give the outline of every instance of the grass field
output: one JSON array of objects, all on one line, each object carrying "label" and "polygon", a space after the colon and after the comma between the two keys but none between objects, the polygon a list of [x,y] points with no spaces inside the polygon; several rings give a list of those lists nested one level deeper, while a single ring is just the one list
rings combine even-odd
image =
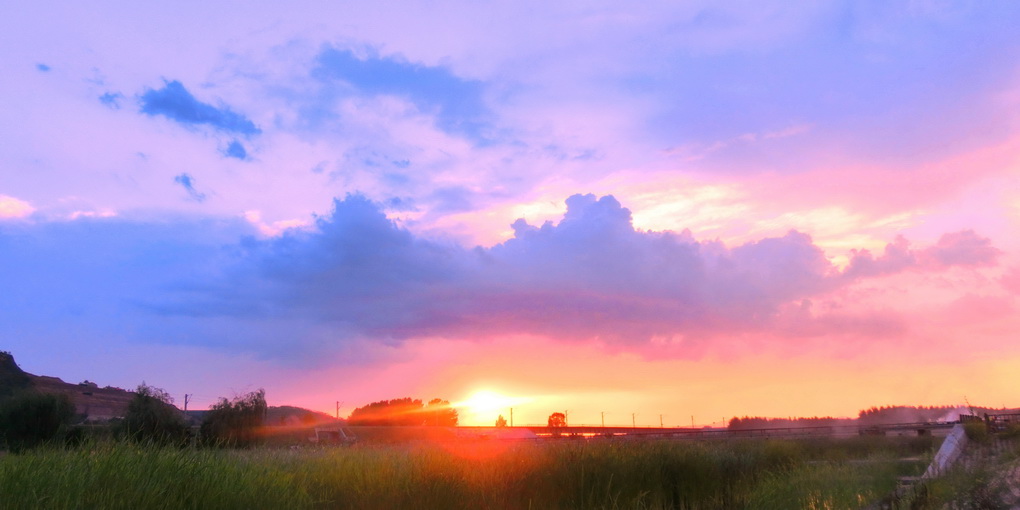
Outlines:
[{"label": "grass field", "polygon": [[[357,446],[348,448],[223,450],[146,448],[128,443],[102,442],[73,449],[47,449],[0,457],[0,507],[52,509],[91,508],[239,508],[442,509],[623,509],[856,508],[880,499],[894,488],[897,476],[920,474],[937,443],[930,439],[860,437],[848,439],[775,440],[700,442],[672,441],[572,441],[518,442],[480,441],[440,444]],[[897,460],[907,456],[922,458],[911,463]]]}]

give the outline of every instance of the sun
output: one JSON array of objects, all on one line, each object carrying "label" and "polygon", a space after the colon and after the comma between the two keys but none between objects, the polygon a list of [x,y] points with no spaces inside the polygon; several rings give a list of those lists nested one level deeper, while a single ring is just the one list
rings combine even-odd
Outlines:
[{"label": "sun", "polygon": [[503,394],[488,390],[479,390],[470,395],[467,399],[458,404],[475,413],[491,412],[512,406],[515,400]]},{"label": "sun", "polygon": [[494,422],[498,415],[508,415],[510,408],[528,402],[531,398],[510,396],[491,390],[485,389],[473,392],[465,399],[452,405],[461,410],[466,422],[480,424],[488,424]]}]

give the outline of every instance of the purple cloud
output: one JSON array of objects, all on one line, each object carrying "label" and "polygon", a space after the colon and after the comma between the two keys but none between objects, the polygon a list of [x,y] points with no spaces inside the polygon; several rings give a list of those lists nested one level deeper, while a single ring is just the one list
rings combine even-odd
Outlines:
[{"label": "purple cloud", "polygon": [[912,250],[907,240],[900,236],[892,243],[886,245],[883,255],[876,258],[867,250],[854,251],[849,266],[843,274],[850,279],[896,273],[910,268],[934,270],[955,266],[973,267],[994,265],[1002,251],[992,245],[990,239],[978,236],[973,230],[964,230],[959,232],[943,234],[935,245],[922,250]]},{"label": "purple cloud", "polygon": [[[0,314],[16,332],[24,319],[39,327],[47,313],[99,338],[126,327],[138,334],[134,341],[201,344],[305,365],[364,342],[393,345],[428,336],[474,339],[519,332],[570,341],[596,341],[626,349],[642,350],[666,341],[668,356],[695,356],[709,348],[714,337],[767,332],[792,339],[840,335],[888,336],[901,333],[905,325],[889,311],[849,311],[830,306],[822,297],[859,279],[913,269],[941,270],[950,265],[988,264],[995,260],[996,248],[970,231],[947,235],[928,249],[912,250],[899,238],[878,258],[861,251],[841,273],[807,235],[796,231],[728,248],[719,241],[698,241],[689,233],[639,231],[632,226],[631,213],[612,196],[575,195],[567,199],[567,210],[561,221],[534,225],[516,220],[514,237],[496,246],[468,248],[418,237],[386,217],[381,206],[358,194],[334,202],[332,213],[318,218],[311,230],[291,230],[276,238],[230,241],[251,232],[234,225],[191,223],[159,226],[131,220],[95,220],[0,231],[0,262],[22,275],[52,275],[45,279],[15,278],[7,292],[11,313]],[[47,247],[77,245],[74,254]],[[17,312],[19,298],[31,313]]]},{"label": "purple cloud", "polygon": [[196,190],[194,186],[194,180],[192,176],[186,173],[182,173],[174,177],[174,182],[183,187],[188,194],[191,200],[201,203],[205,201],[207,195]]},{"label": "purple cloud", "polygon": [[994,265],[1002,251],[993,246],[988,238],[979,237],[973,230],[964,230],[959,232],[943,234],[935,245],[923,251],[924,260],[930,264],[943,267],[956,266],[987,266]]},{"label": "purple cloud", "polygon": [[[223,310],[240,317],[250,314],[298,317],[330,325],[336,341],[355,339],[396,343],[416,337],[435,336],[480,338],[497,334],[520,333],[639,346],[655,338],[704,338],[741,332],[784,331],[809,337],[835,331],[884,332],[892,334],[903,329],[896,317],[790,313],[790,305],[829,292],[858,279],[917,267],[918,256],[899,238],[877,259],[866,252],[857,253],[846,272],[840,272],[806,234],[795,231],[730,248],[717,241],[696,241],[690,233],[640,231],[633,228],[630,212],[611,196],[575,195],[567,199],[567,211],[561,221],[536,226],[517,219],[514,238],[493,247],[472,249],[420,239],[388,219],[376,204],[357,194],[335,202],[332,214],[320,218],[311,232],[291,232],[278,239],[248,242],[228,277],[200,301],[191,299],[163,309],[165,314],[188,313],[190,309]],[[927,257],[941,256],[940,265],[954,265],[985,261],[992,247],[972,234],[946,236],[938,245],[922,252]]]},{"label": "purple cloud", "polygon": [[164,87],[160,89],[148,89],[140,96],[141,112],[150,116],[161,115],[184,125],[208,125],[218,130],[246,135],[255,135],[261,133],[260,129],[249,119],[225,106],[217,107],[197,100],[179,81],[173,80],[164,82]]},{"label": "purple cloud", "polygon": [[897,236],[895,241],[886,245],[883,255],[877,258],[872,255],[869,250],[853,250],[850,263],[843,275],[849,278],[858,278],[876,276],[895,273],[916,265],[917,261],[915,254],[909,247],[909,242],[901,236]]}]

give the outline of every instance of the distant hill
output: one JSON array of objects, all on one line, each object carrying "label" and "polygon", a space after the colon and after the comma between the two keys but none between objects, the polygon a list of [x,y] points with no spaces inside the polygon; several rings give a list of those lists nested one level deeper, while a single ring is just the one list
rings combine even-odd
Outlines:
[{"label": "distant hill", "polygon": [[317,426],[331,424],[345,423],[345,420],[339,420],[325,413],[292,406],[270,406],[267,413],[266,424],[272,426]]},{"label": "distant hill", "polygon": [[[344,419],[339,420],[325,413],[293,406],[269,406],[266,417],[265,424],[269,426],[304,427],[313,427],[327,425],[346,424]],[[210,411],[208,410],[188,410],[185,415],[194,423],[200,423]]]},{"label": "distant hill", "polygon": [[8,352],[0,351],[0,398],[10,395],[19,391],[33,391],[41,393],[54,393],[67,395],[76,408],[76,412],[87,421],[103,421],[125,415],[128,404],[134,396],[134,392],[110,386],[100,387],[95,383],[87,381],[77,384],[67,383],[56,377],[34,375],[23,371],[16,363],[12,355]]},{"label": "distant hill", "polygon": [[31,386],[31,377],[20,369],[11,354],[5,351],[0,351],[0,398],[8,396],[16,392],[27,388]]},{"label": "distant hill", "polygon": [[[56,377],[34,375],[23,371],[17,364],[11,354],[5,351],[0,351],[0,399],[20,391],[33,391],[41,393],[55,393],[67,395],[75,406],[77,413],[83,421],[99,422],[121,417],[126,414],[129,402],[135,397],[135,392],[110,386],[102,387],[95,383],[87,380],[77,384],[68,383]],[[266,424],[273,426],[317,426],[329,424],[345,423],[325,413],[292,406],[270,406],[267,412]],[[208,410],[189,410],[186,415],[192,424],[200,424]]]}]

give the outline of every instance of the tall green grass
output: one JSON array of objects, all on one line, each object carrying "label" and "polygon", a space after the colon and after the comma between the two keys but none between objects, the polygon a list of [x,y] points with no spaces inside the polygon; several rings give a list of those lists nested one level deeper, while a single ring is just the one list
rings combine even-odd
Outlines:
[{"label": "tall green grass", "polygon": [[[930,447],[889,440],[742,441],[698,442],[674,441],[554,441],[538,443],[487,441],[439,444],[357,446],[352,448],[221,450],[172,449],[106,442],[69,450],[43,450],[0,456],[0,508],[70,509],[75,508],[227,508],[448,509],[670,509],[806,508],[819,501],[815,508],[856,508],[882,496],[902,470],[885,451],[921,453]],[[925,467],[920,461],[913,469],[918,472]]]},{"label": "tall green grass", "polygon": [[939,478],[928,481],[904,501],[903,507],[913,510],[958,509],[1006,509],[1020,507],[1020,496],[1017,492],[1020,469],[1020,438],[1015,429],[995,435],[979,433],[976,443],[969,446],[962,459],[947,473]]},{"label": "tall green grass", "polygon": [[53,509],[98,508],[120,509],[205,508],[286,508],[296,502],[299,507],[306,502],[293,499],[301,496],[301,491],[296,491],[292,475],[269,463],[240,458],[234,452],[186,450],[139,446],[127,443],[110,443],[70,450],[39,450],[0,458],[0,509]]}]

